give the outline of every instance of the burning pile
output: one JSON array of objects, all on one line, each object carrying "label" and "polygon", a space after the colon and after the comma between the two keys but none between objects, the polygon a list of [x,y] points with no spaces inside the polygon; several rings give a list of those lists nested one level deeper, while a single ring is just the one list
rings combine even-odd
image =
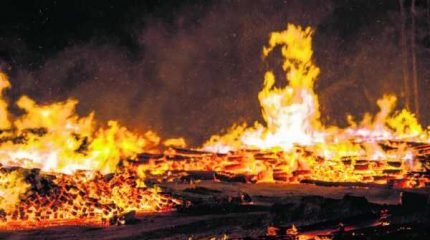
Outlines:
[{"label": "burning pile", "polygon": [[[284,61],[282,66],[287,84],[283,87],[276,87],[275,74],[270,70],[265,74],[264,85],[258,97],[262,108],[264,124],[257,122],[252,126],[236,125],[226,134],[214,136],[199,150],[172,148],[160,152],[160,138],[152,132],[140,135],[131,132],[114,121],[110,121],[105,125],[96,124],[93,113],[81,118],[74,112],[77,101],[72,100],[41,106],[25,95],[17,101],[17,106],[25,113],[14,118],[7,112],[8,103],[0,97],[0,157],[2,166],[0,170],[0,227],[12,229],[50,224],[115,224],[124,222],[128,214],[171,210],[179,201],[165,195],[155,186],[149,187],[149,181],[174,181],[199,172],[206,173],[206,179],[231,180],[238,177],[245,182],[300,182],[319,181],[342,182],[362,182],[384,184],[391,183],[399,187],[425,187],[429,182],[428,173],[430,154],[429,135],[419,124],[413,114],[406,110],[394,112],[396,97],[387,94],[377,101],[380,111],[374,117],[367,113],[359,123],[349,118],[351,126],[345,129],[321,124],[318,98],[313,88],[320,70],[312,61],[312,29],[289,25],[285,31],[272,33],[267,47],[262,48],[264,57],[268,57],[274,51],[280,48]],[[11,86],[5,75],[0,73],[0,92]],[[171,140],[167,144],[184,142]]]},{"label": "burning pile", "polygon": [[374,143],[390,152],[395,152],[407,145],[411,151],[418,152],[413,157],[422,167],[416,170],[409,169],[406,162],[393,158],[375,159],[352,156],[346,156],[337,161],[314,155],[312,151],[302,146],[296,146],[291,152],[262,150],[243,149],[224,153],[216,153],[201,151],[192,151],[184,149],[171,149],[163,154],[148,154],[140,155],[137,161],[133,159],[132,164],[137,165],[137,171],[149,178],[157,181],[194,180],[208,180],[250,183],[276,182],[299,183],[311,183],[338,186],[354,186],[389,185],[395,188],[420,188],[428,186],[429,180],[428,166],[430,155],[430,144],[414,145],[417,143],[407,142],[382,141]]},{"label": "burning pile", "polygon": [[[259,95],[262,113],[265,124],[257,122],[251,128],[244,125],[235,126],[227,133],[221,136],[214,136],[205,144],[204,149],[216,152],[236,152],[242,149],[255,149],[275,152],[281,157],[275,157],[275,161],[269,159],[258,162],[258,157],[246,156],[242,164],[246,165],[248,170],[264,176],[259,180],[268,181],[278,180],[277,175],[285,175],[284,179],[290,181],[298,173],[306,173],[310,179],[334,181],[370,182],[395,178],[400,179],[407,179],[407,173],[415,171],[426,171],[422,161],[418,161],[418,157],[427,158],[427,154],[411,146],[415,142],[429,142],[429,135],[419,124],[414,115],[405,109],[398,112],[394,112],[396,97],[392,95],[384,95],[377,103],[381,111],[372,117],[369,113],[364,116],[361,122],[356,123],[349,116],[350,127],[344,129],[333,126],[325,126],[321,123],[318,98],[313,88],[319,73],[319,69],[312,61],[312,28],[303,28],[289,24],[285,31],[271,33],[268,46],[263,48],[263,56],[266,57],[275,50],[279,48],[284,59],[282,67],[285,72],[285,79],[288,84],[281,88],[275,86],[275,75],[270,69],[265,73],[264,86]],[[424,186],[421,181],[417,186]],[[424,143],[424,148],[429,148]],[[212,166],[217,164],[215,160]]]},{"label": "burning pile", "polygon": [[149,188],[139,183],[138,178],[126,171],[118,171],[114,174],[108,175],[102,175],[98,172],[78,171],[72,175],[60,174],[44,174],[35,169],[30,170],[14,168],[10,169],[2,168],[2,205],[3,209],[0,215],[1,222],[0,227],[6,229],[14,229],[40,227],[69,224],[104,225],[124,224],[128,219],[132,219],[136,213],[170,210],[178,203],[165,196],[161,195],[159,188]]},{"label": "burning pile", "polygon": [[[147,187],[143,179],[127,169],[118,167],[122,159],[132,158],[138,153],[144,151],[152,152],[158,144],[159,138],[151,131],[140,137],[113,121],[108,122],[107,127],[97,126],[93,113],[86,117],[78,117],[75,112],[77,101],[73,100],[47,105],[39,105],[24,95],[16,103],[25,113],[12,121],[8,113],[6,101],[2,99],[0,103],[1,128],[0,137],[1,174],[0,191],[0,227],[5,228],[39,227],[55,224],[95,224],[99,225],[123,223],[125,214],[171,210],[176,204],[175,200],[161,194],[157,187]],[[9,82],[4,74],[0,74],[1,91],[9,86]]]},{"label": "burning pile", "polygon": [[283,68],[288,85],[281,88],[275,86],[275,74],[270,70],[265,73],[264,87],[258,95],[265,124],[257,122],[249,128],[245,124],[233,126],[227,134],[213,136],[201,149],[208,152],[195,152],[171,150],[162,155],[148,156],[148,161],[140,167],[140,172],[144,171],[157,175],[174,171],[210,171],[234,176],[243,175],[250,182],[271,182],[278,181],[295,183],[306,181],[345,182],[387,184],[393,184],[398,187],[424,187],[429,183],[428,172],[430,152],[429,138],[412,113],[404,109],[398,112],[394,112],[396,97],[392,95],[384,95],[377,103],[380,110],[374,117],[367,113],[358,124],[349,117],[351,126],[344,129],[333,126],[325,126],[321,123],[318,99],[313,89],[319,70],[312,61],[312,28],[303,28],[289,24],[285,31],[272,33],[269,40],[269,45],[263,48],[264,58],[279,47],[284,58]]}]

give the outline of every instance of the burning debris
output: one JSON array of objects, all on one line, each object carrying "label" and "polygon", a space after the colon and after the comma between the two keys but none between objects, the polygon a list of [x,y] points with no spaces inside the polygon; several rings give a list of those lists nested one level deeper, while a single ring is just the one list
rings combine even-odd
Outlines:
[{"label": "burning debris", "polygon": [[[320,120],[319,104],[314,85],[320,70],[312,61],[312,28],[304,28],[290,24],[285,31],[271,33],[268,46],[262,48],[265,59],[274,51],[280,48],[284,61],[282,66],[287,84],[283,87],[276,87],[275,74],[269,70],[265,76],[263,88],[258,96],[262,109],[264,124],[256,122],[253,126],[238,125],[222,136],[213,136],[201,149],[185,149],[184,139],[172,139],[164,141],[164,151],[157,135],[151,132],[141,135],[131,132],[113,120],[104,125],[95,122],[93,113],[85,117],[80,117],[74,112],[77,101],[73,100],[46,105],[39,105],[25,95],[18,100],[17,105],[24,113],[17,117],[11,117],[7,110],[8,105],[4,98],[0,100],[0,152],[2,166],[0,170],[0,228],[7,229],[36,228],[55,225],[102,225],[123,224],[132,219],[135,214],[170,211],[179,206],[179,213],[185,214],[196,210],[210,213],[214,208],[219,212],[231,212],[266,211],[267,207],[254,205],[253,197],[243,191],[235,197],[217,199],[214,205],[208,206],[205,201],[196,201],[174,192],[167,196],[157,185],[168,183],[186,183],[192,185],[200,181],[209,181],[227,183],[310,183],[323,186],[362,187],[384,187],[393,189],[424,188],[429,186],[430,146],[429,135],[417,121],[413,114],[405,110],[394,112],[396,97],[389,95],[383,96],[377,103],[381,111],[374,116],[367,114],[359,124],[350,119],[351,127],[343,128],[324,125]],[[318,224],[329,221],[335,221],[339,232],[344,233],[348,227],[338,222],[364,215],[374,220],[376,211],[384,213],[377,220],[383,227],[390,227],[389,212],[368,202],[365,198],[346,197],[341,200],[331,200],[315,197],[307,197],[294,204],[278,203],[271,206],[273,220],[290,223],[304,220]],[[275,238],[281,235],[287,239],[300,239],[302,228],[290,224],[288,228],[277,225],[269,227],[266,236]],[[7,89],[10,85],[5,75],[0,74],[0,90]],[[202,195],[209,189],[197,188],[188,189],[188,194]],[[331,219],[332,214],[341,215],[342,219]],[[208,195],[220,193],[212,190]]]},{"label": "burning debris", "polygon": [[391,184],[397,187],[425,187],[428,182],[428,134],[418,123],[413,114],[405,110],[393,112],[396,97],[387,95],[377,102],[380,110],[374,117],[366,115],[360,123],[354,123],[351,119],[351,127],[343,129],[332,126],[325,126],[319,121],[320,116],[318,99],[313,87],[320,70],[312,63],[312,29],[295,26],[290,24],[285,31],[272,33],[267,47],[263,48],[263,54],[265,58],[274,50],[280,48],[284,61],[282,66],[288,83],[284,88],[275,87],[275,75],[269,70],[265,76],[264,86],[259,95],[265,125],[256,122],[253,128],[239,125],[224,135],[212,137],[202,149],[208,152],[175,150],[167,151],[162,155],[146,155],[147,161],[138,171],[158,175],[169,172],[168,178],[175,177],[175,171],[214,171],[213,178],[219,181],[218,176],[232,179],[239,176],[245,182],[314,182]]},{"label": "burning debris", "polygon": [[[0,191],[0,228],[11,229],[42,227],[54,225],[77,224],[99,225],[122,224],[131,213],[156,212],[172,210],[178,202],[170,197],[164,196],[158,188],[146,186],[143,178],[125,168],[119,168],[122,159],[130,158],[143,151],[151,152],[158,144],[159,138],[150,131],[142,137],[132,133],[114,121],[110,121],[105,129],[96,125],[93,113],[86,117],[79,117],[74,112],[77,102],[73,100],[47,105],[39,105],[24,95],[16,104],[24,111],[23,115],[11,121],[8,114],[6,100],[0,102],[2,117],[0,137],[0,155],[2,159]],[[10,86],[5,75],[1,74],[0,81],[2,89]]]},{"label": "burning debris", "polygon": [[[147,178],[156,181],[168,181],[183,180],[187,181],[200,180],[211,180],[225,182],[259,183],[270,182],[303,183],[311,183],[323,185],[340,185],[363,186],[381,185],[399,188],[415,188],[426,187],[429,183],[429,174],[426,168],[414,171],[405,170],[404,162],[384,159],[378,160],[344,156],[339,162],[321,157],[314,157],[312,152],[305,148],[296,146],[293,153],[281,151],[253,150],[239,150],[221,154],[216,153],[193,151],[172,148],[161,154],[140,154],[136,160],[131,160],[128,164],[136,166],[137,171],[143,171]],[[302,165],[297,166],[292,171],[290,164],[292,160],[300,161],[310,159],[307,163],[315,164],[315,169],[301,169]],[[383,141],[376,144],[382,147],[389,145],[393,151],[397,151],[398,143],[387,142]],[[422,156],[422,165],[428,164],[425,155],[421,152],[418,156]],[[410,144],[405,142],[400,145]]]},{"label": "burning debris", "polygon": [[[102,226],[123,224],[131,220],[135,213],[140,213],[157,211],[161,212],[172,210],[179,202],[163,195],[158,188],[150,188],[139,182],[138,178],[126,171],[120,170],[113,174],[103,175],[97,172],[78,171],[71,175],[56,173],[43,173],[36,169],[30,169],[14,168],[1,168],[2,176],[5,182],[2,186],[3,193],[2,200],[3,209],[0,222],[0,227],[6,229],[18,229],[46,227],[56,225],[87,225]],[[20,188],[10,186],[14,184],[23,186]],[[21,176],[25,179],[16,179]],[[9,203],[4,201],[14,201]]]}]

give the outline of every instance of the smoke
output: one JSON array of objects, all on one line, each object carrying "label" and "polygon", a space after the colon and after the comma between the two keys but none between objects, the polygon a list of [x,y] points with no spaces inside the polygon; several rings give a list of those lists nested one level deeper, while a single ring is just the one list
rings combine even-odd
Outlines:
[{"label": "smoke", "polygon": [[213,2],[209,5],[198,2],[181,8],[167,17],[151,15],[133,16],[138,20],[126,29],[131,37],[132,47],[122,46],[114,38],[102,39],[95,35],[90,41],[73,42],[44,61],[38,69],[18,67],[12,73],[12,98],[20,94],[27,94],[42,102],[63,100],[69,97],[77,98],[80,102],[78,109],[83,115],[93,110],[99,120],[117,119],[130,128],[138,131],[153,130],[163,137],[183,137],[192,145],[199,145],[210,136],[238,122],[252,122],[260,119],[260,110],[256,95],[261,88],[263,75],[266,68],[261,58],[261,50],[270,32],[285,29],[287,22],[315,27],[315,58],[322,71],[317,87],[324,115],[328,123],[341,123],[346,113],[361,113],[369,110],[382,91],[399,92],[398,87],[389,81],[400,82],[400,68],[394,70],[398,63],[396,57],[395,27],[388,27],[392,18],[384,13],[381,22],[374,24],[380,12],[373,13],[360,22],[364,27],[357,29],[342,25],[349,16],[338,7],[348,5],[334,1],[298,0],[284,1],[239,1]]},{"label": "smoke", "polygon": [[397,3],[393,2],[378,3],[366,1],[352,1],[338,4],[330,17],[321,22],[314,39],[314,47],[317,58],[317,65],[321,67],[321,74],[317,86],[324,119],[329,124],[334,124],[342,126],[346,125],[346,115],[351,114],[357,121],[367,112],[374,113],[378,111],[376,101],[385,94],[394,94],[398,96],[399,107],[403,107],[402,96],[402,60],[400,56],[399,40],[399,15]]},{"label": "smoke", "polygon": [[190,144],[199,144],[213,134],[237,122],[258,120],[260,115],[256,96],[261,87],[264,68],[261,59],[261,49],[271,31],[284,28],[289,21],[309,25],[316,25],[321,18],[330,12],[330,4],[322,4],[315,1],[273,1],[269,4],[265,1],[237,1],[231,2],[214,3],[209,6],[190,5],[173,14],[172,21],[157,17],[145,17],[145,24],[132,30],[138,48],[132,49],[121,47],[108,41],[100,41],[96,36],[89,42],[72,44],[45,61],[39,69],[20,69],[13,75],[14,95],[25,93],[43,102],[63,100],[69,97],[77,98],[80,102],[78,109],[83,115],[95,109],[96,117],[102,120],[117,119],[131,128],[143,131],[151,129],[166,137],[184,136]]}]

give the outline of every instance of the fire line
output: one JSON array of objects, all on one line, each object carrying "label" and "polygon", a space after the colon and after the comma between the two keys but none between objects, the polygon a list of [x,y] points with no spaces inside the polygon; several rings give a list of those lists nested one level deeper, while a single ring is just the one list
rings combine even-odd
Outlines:
[{"label": "fire line", "polygon": [[[285,87],[275,87],[276,77],[271,68],[265,73],[263,87],[258,95],[264,123],[256,122],[251,126],[240,124],[234,126],[225,134],[212,136],[200,149],[185,149],[184,139],[172,139],[164,141],[164,145],[155,133],[149,132],[142,135],[130,131],[115,121],[104,123],[95,122],[94,113],[82,117],[74,112],[78,101],[72,99],[45,105],[39,104],[27,96],[23,96],[15,103],[25,113],[14,118],[8,111],[8,102],[2,97],[0,101],[0,153],[1,160],[0,179],[0,228],[9,229],[32,228],[68,224],[101,225],[124,224],[130,215],[173,210],[184,202],[166,194],[156,184],[165,181],[176,181],[196,173],[210,173],[207,178],[217,181],[225,181],[240,176],[245,183],[280,182],[299,183],[313,182],[390,184],[399,188],[420,188],[428,185],[428,156],[430,152],[430,140],[427,128],[423,128],[412,113],[406,110],[395,111],[396,96],[384,95],[376,103],[380,110],[376,115],[366,114],[361,121],[355,121],[349,117],[350,126],[346,128],[324,125],[320,120],[319,102],[314,86],[320,72],[312,59],[312,29],[289,24],[284,31],[270,33],[268,45],[263,48],[263,57],[267,58],[275,51],[280,50],[283,58]],[[1,93],[10,86],[7,76],[0,73],[0,89]]]}]

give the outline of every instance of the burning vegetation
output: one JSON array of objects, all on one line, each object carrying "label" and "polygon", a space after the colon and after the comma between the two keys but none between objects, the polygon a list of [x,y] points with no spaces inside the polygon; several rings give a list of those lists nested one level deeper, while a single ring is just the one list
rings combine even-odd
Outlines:
[{"label": "burning vegetation", "polygon": [[[376,115],[367,114],[359,121],[349,118],[350,126],[346,128],[324,125],[320,120],[319,101],[314,89],[320,70],[312,61],[312,29],[289,24],[284,31],[271,33],[268,44],[263,49],[264,59],[279,49],[283,58],[282,68],[286,74],[284,87],[277,87],[275,74],[269,69],[265,74],[263,87],[258,96],[261,106],[264,123],[256,122],[252,127],[241,124],[235,125],[225,134],[213,136],[200,149],[185,149],[184,139],[170,139],[161,143],[160,138],[153,132],[139,134],[129,131],[114,120],[104,124],[95,122],[94,112],[82,118],[75,113],[76,99],[42,106],[25,95],[15,103],[24,112],[15,118],[9,113],[6,99],[0,99],[0,155],[1,159],[0,180],[0,227],[6,229],[16,229],[68,224],[87,224],[104,225],[125,223],[130,215],[152,212],[170,211],[186,203],[174,196],[167,195],[156,185],[163,182],[181,181],[185,179],[225,181],[238,181],[246,183],[284,182],[291,183],[373,184],[403,188],[423,188],[429,184],[430,137],[427,130],[420,125],[414,115],[406,109],[395,111],[396,97],[392,95],[384,95],[376,103],[380,110]],[[1,92],[11,86],[4,74],[0,74]],[[240,200],[245,201],[247,197],[243,195]],[[294,226],[289,232],[297,232]]]}]

